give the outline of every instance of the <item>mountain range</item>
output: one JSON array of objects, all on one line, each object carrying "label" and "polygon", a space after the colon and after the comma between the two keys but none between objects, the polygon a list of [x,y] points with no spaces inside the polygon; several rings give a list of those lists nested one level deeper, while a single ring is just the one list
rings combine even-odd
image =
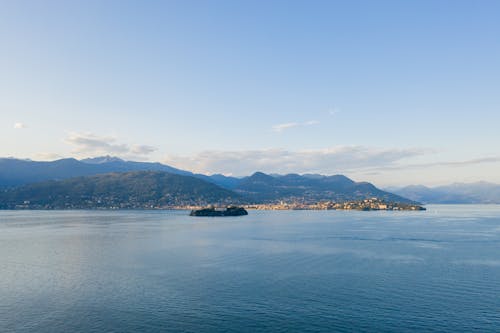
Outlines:
[{"label": "mountain range", "polygon": [[416,201],[427,204],[500,204],[500,185],[486,182],[477,182],[475,183],[457,183],[449,185],[434,187],[428,187],[420,185],[414,185],[403,187],[396,187],[386,188],[386,190],[410,199]]},{"label": "mountain range", "polygon": [[158,163],[138,162],[125,161],[114,157],[106,156],[97,158],[78,160],[70,158],[47,162],[40,162],[8,158],[0,159],[0,204],[1,208],[11,208],[27,204],[31,207],[46,208],[79,208],[102,207],[135,208],[166,207],[184,205],[203,205],[211,203],[272,203],[280,201],[310,203],[321,201],[332,201],[339,202],[359,200],[375,197],[391,202],[410,203],[414,202],[405,198],[379,189],[370,183],[354,181],[342,175],[329,176],[306,174],[270,175],[259,172],[247,177],[240,178],[217,175],[208,176],[189,172]]},{"label": "mountain range", "polygon": [[61,180],[74,177],[94,175],[115,172],[146,171],[161,171],[179,175],[191,176],[214,183],[222,187],[227,188],[233,187],[238,178],[217,175],[208,176],[178,169],[164,164],[153,162],[144,162],[126,161],[116,157],[107,156],[79,160],[72,158],[68,158],[51,161],[37,161],[9,158],[0,158],[0,188],[12,187],[37,182],[49,180]]},{"label": "mountain range", "polygon": [[[257,203],[275,202],[280,200],[310,202],[325,200],[339,201],[356,200],[372,197],[376,197],[395,202],[419,202],[429,204],[500,203],[500,185],[483,182],[464,184],[455,184],[430,188],[422,185],[414,185],[403,187],[392,187],[382,190],[369,183],[363,182],[356,182],[342,175],[327,176],[315,174],[300,175],[296,174],[280,175],[274,174],[270,175],[259,172],[247,177],[237,178],[217,174],[209,176],[175,168],[161,163],[126,161],[116,157],[104,156],[79,160],[73,158],[69,158],[46,162],[7,158],[0,158],[0,190],[9,192],[13,197],[16,190],[25,195],[31,191],[40,190],[43,185],[53,189],[59,185],[70,188],[79,182],[86,183],[91,182],[102,183],[102,179],[89,177],[92,176],[115,173],[128,173],[148,171],[187,177],[182,187],[185,194],[189,195],[193,178],[217,186],[213,188],[203,188],[217,194],[219,190],[230,190],[222,197],[206,195],[206,197],[218,201],[224,201],[223,197],[232,199],[243,198],[239,201]],[[139,174],[135,177],[151,178],[152,174]],[[56,182],[74,178],[78,179],[70,182],[56,183]],[[121,176],[116,175],[112,178],[118,181]],[[130,180],[130,175],[124,178]],[[150,184],[147,180],[143,184]],[[35,188],[30,186],[36,184]]]}]

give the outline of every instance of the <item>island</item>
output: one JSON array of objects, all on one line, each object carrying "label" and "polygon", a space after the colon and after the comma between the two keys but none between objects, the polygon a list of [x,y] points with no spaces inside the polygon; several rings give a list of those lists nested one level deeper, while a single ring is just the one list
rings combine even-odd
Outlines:
[{"label": "island", "polygon": [[248,212],[243,208],[242,207],[230,206],[225,209],[216,209],[216,208],[212,206],[212,207],[202,209],[192,210],[190,214],[190,216],[202,217],[223,216],[239,216],[248,215]]}]

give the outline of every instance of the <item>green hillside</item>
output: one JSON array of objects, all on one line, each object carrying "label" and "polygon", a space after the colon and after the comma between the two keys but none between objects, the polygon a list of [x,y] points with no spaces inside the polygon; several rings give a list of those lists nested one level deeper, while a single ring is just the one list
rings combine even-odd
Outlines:
[{"label": "green hillside", "polygon": [[0,192],[0,209],[29,208],[52,209],[118,208],[125,209],[156,208],[167,208],[179,205],[200,205],[233,203],[239,201],[239,195],[208,182],[189,176],[185,176],[156,171],[135,171],[137,172],[114,173],[74,178],[58,181],[48,181],[26,185]]}]

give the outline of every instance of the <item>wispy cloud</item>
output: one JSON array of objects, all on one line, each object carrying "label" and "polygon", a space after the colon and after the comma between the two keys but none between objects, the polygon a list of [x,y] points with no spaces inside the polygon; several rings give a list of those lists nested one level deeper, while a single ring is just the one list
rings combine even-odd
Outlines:
[{"label": "wispy cloud", "polygon": [[375,168],[369,168],[365,171],[372,171],[373,174],[378,174],[377,170],[378,171],[386,171],[391,170],[396,171],[406,169],[404,170],[413,169],[424,169],[436,167],[456,167],[469,166],[490,163],[500,163],[500,156],[493,156],[489,157],[470,159],[458,161],[444,161],[427,163],[411,164],[407,164],[387,166],[381,169],[377,167]]},{"label": "wispy cloud", "polygon": [[157,148],[149,145],[130,145],[122,143],[118,143],[116,138],[111,136],[99,136],[92,133],[84,132],[86,133],[70,133],[65,142],[73,147],[72,154],[89,156],[106,155],[115,155],[123,157],[133,157],[137,156],[142,157],[151,153],[157,150]]},{"label": "wispy cloud", "polygon": [[271,173],[320,173],[327,174],[346,173],[368,167],[384,167],[391,166],[404,159],[421,155],[427,152],[422,149],[380,149],[361,146],[339,146],[329,148],[313,150],[290,151],[283,149],[274,149],[239,151],[206,151],[190,156],[181,156],[177,155],[167,156],[164,162],[180,168],[187,169],[197,172],[210,174],[215,173],[229,173],[240,176],[250,174],[258,170]]},{"label": "wispy cloud", "polygon": [[291,122],[289,123],[285,123],[279,124],[272,126],[272,130],[275,132],[281,132],[287,129],[288,129],[300,126],[300,124],[295,122]]},{"label": "wispy cloud", "polygon": [[488,157],[472,159],[465,160],[459,161],[439,162],[420,165],[412,165],[415,166],[423,167],[434,166],[463,166],[480,164],[487,163],[495,163],[500,162],[500,156],[495,156],[497,157]]},{"label": "wispy cloud", "polygon": [[130,147],[130,153],[140,155],[145,155],[150,154],[157,150],[157,148],[152,146],[146,145],[134,145]]},{"label": "wispy cloud", "polygon": [[329,115],[333,116],[341,112],[340,109],[336,108],[333,108],[328,111]]},{"label": "wispy cloud", "polygon": [[42,152],[36,154],[36,160],[51,161],[63,158],[64,157],[56,153],[50,153]]},{"label": "wispy cloud", "polygon": [[24,123],[21,122],[17,122],[13,125],[14,129],[23,129],[27,127]]},{"label": "wispy cloud", "polygon": [[310,120],[303,123],[304,126],[309,126],[319,124],[320,122],[316,120]]},{"label": "wispy cloud", "polygon": [[302,122],[292,122],[279,124],[272,126],[272,130],[275,132],[282,132],[288,129],[304,126],[310,126],[314,125],[319,124],[319,121],[315,120],[308,120],[310,121]]}]

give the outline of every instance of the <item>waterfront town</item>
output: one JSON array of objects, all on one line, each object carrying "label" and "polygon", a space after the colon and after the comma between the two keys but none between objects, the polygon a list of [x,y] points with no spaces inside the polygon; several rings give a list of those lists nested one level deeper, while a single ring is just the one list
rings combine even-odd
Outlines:
[{"label": "waterfront town", "polygon": [[[380,210],[393,211],[416,211],[427,210],[420,205],[416,204],[396,202],[387,202],[378,198],[371,198],[357,201],[347,201],[338,203],[331,201],[321,201],[316,203],[290,202],[281,201],[278,203],[272,203],[252,204],[242,205],[243,208],[250,210],[349,210],[372,211]],[[198,209],[203,208],[198,206],[178,206],[174,209]]]}]

